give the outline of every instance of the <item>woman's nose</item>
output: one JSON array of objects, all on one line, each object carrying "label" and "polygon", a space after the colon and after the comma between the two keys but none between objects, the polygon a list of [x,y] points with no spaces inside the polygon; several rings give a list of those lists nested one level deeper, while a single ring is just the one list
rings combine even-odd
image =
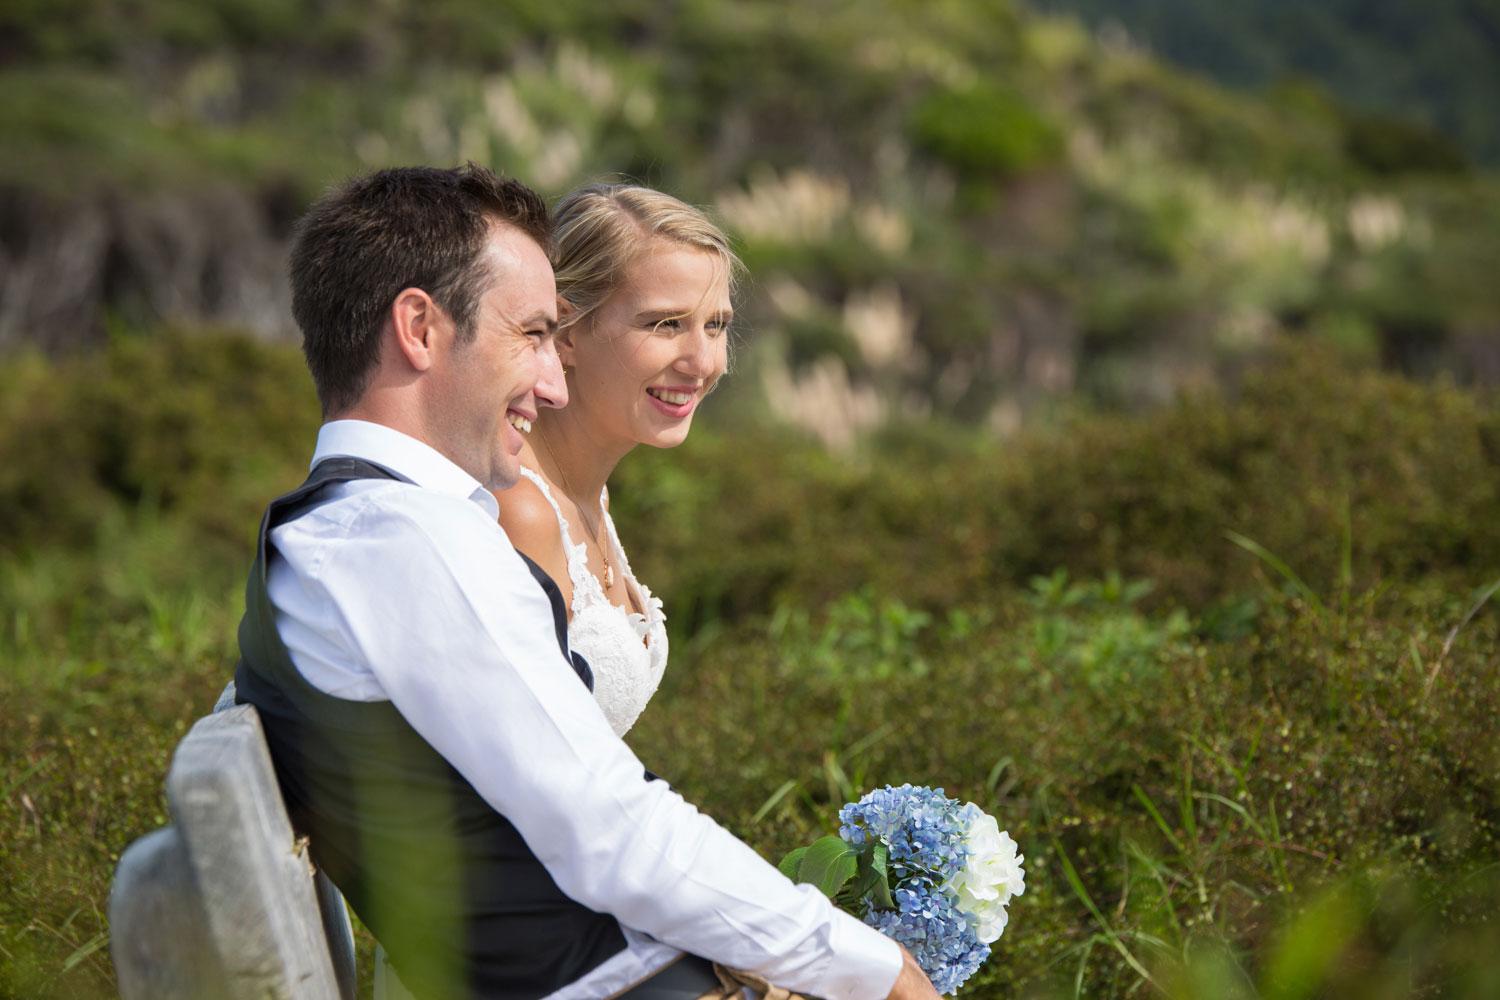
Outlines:
[{"label": "woman's nose", "polygon": [[715,338],[710,336],[706,330],[698,329],[686,342],[677,366],[679,371],[697,378],[708,378],[714,375],[718,367],[718,349]]}]

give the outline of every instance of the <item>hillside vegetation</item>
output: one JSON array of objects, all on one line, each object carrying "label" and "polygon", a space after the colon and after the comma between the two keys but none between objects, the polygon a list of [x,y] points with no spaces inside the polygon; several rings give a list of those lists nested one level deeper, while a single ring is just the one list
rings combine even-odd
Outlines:
[{"label": "hillside vegetation", "polygon": [[[1500,629],[1490,597],[1500,545],[1492,516],[1500,483],[1500,411],[1474,393],[1372,373],[1340,378],[1326,360],[1293,353],[1248,378],[1237,399],[1206,392],[1144,417],[1085,417],[1058,431],[1024,433],[1002,448],[976,432],[908,430],[840,460],[803,437],[749,429],[697,433],[678,451],[637,455],[614,484],[614,508],[638,572],[662,593],[673,632],[672,667],[631,740],[644,761],[771,858],[823,832],[841,803],[880,783],[931,783],[993,811],[1027,854],[1028,887],[991,962],[964,992],[971,997],[1120,997],[1491,996],[1500,976],[1494,911],[1500,900],[1500,764],[1492,722],[1500,706]],[[242,580],[261,503],[300,480],[318,416],[294,350],[162,330],[64,364],[28,358],[0,375],[0,607],[0,957],[0,998],[113,996],[104,913],[112,866],[131,839],[166,821],[161,782],[172,746],[230,676]]]},{"label": "hillside vegetation", "polygon": [[451,0],[427,5],[160,0],[129,5],[76,0],[10,6],[1,14],[0,219],[8,267],[0,351],[30,344],[58,354],[99,342],[109,329],[154,329],[161,321],[236,327],[274,338],[292,334],[280,261],[289,224],[312,196],[341,177],[391,163],[481,161],[519,175],[552,196],[596,177],[633,176],[714,208],[739,240],[756,279],[741,310],[744,346],[735,397],[845,449],[865,430],[933,415],[1006,433],[1073,408],[1134,408],[1170,400],[1179,389],[1232,380],[1283,333],[1332,345],[1350,359],[1488,384],[1500,375],[1500,307],[1490,278],[1500,267],[1500,182],[1484,171],[1433,168],[1433,142],[1404,123],[1373,124],[1310,84],[1289,83],[1261,97],[1234,93],[1086,32],[1075,22],[1037,17],[1003,2],[681,2],[670,4]]},{"label": "hillside vegetation", "polygon": [[734,368],[681,449],[632,454],[611,482],[614,513],[634,567],[667,604],[673,662],[631,740],[646,764],[771,858],[825,830],[840,803],[884,782],[938,785],[995,813],[1027,855],[1028,886],[992,959],[963,995],[987,998],[1493,997],[1500,994],[1500,617],[1500,407],[1500,179],[1407,119],[1372,118],[1304,80],[1241,94],[1167,65],[1116,37],[997,0],[436,1],[420,5],[326,0],[24,0],[0,5],[0,763],[0,999],[113,997],[105,908],[112,868],[127,843],[167,820],[161,784],[172,747],[229,678],[253,534],[266,500],[300,482],[320,415],[291,333],[283,261],[290,225],[321,189],[389,163],[480,161],[520,176],[552,197],[585,180],[629,175],[709,207],[734,235],[753,276],[737,309]]},{"label": "hillside vegetation", "polygon": [[1093,24],[1121,29],[1166,59],[1239,87],[1260,88],[1294,76],[1317,80],[1365,113],[1351,117],[1350,140],[1356,148],[1362,145],[1364,124],[1402,127],[1414,142],[1426,128],[1427,166],[1437,169],[1461,169],[1468,153],[1493,165],[1500,159],[1500,7],[1494,0],[1325,0],[1317,5],[1288,0],[1248,0],[1229,6],[1197,0],[1136,0],[1127,4],[1097,0],[1033,0],[1036,9],[1077,14]]}]

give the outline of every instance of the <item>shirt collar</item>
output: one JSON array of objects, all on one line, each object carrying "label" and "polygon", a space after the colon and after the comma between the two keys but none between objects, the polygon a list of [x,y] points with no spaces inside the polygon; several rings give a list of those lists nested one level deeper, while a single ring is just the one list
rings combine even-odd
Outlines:
[{"label": "shirt collar", "polygon": [[432,447],[408,435],[384,425],[361,420],[345,419],[324,423],[320,429],[311,465],[315,466],[325,459],[333,457],[350,457],[372,462],[404,477],[418,486],[470,500],[482,507],[493,518],[498,518],[498,505],[493,495],[472,476]]}]

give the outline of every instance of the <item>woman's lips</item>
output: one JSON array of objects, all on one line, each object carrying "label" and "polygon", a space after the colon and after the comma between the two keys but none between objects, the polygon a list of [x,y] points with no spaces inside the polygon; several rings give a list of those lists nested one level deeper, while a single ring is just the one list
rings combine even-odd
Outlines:
[{"label": "woman's lips", "polygon": [[684,417],[691,413],[695,407],[697,396],[697,390],[672,387],[651,387],[646,390],[648,396],[659,411],[668,416],[676,418]]}]

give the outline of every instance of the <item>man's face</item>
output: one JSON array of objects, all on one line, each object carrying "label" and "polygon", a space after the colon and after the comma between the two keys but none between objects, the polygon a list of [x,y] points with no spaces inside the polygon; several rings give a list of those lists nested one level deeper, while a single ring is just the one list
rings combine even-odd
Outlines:
[{"label": "man's face", "polygon": [[555,283],[551,267],[540,245],[519,230],[507,225],[495,225],[484,257],[492,279],[477,308],[474,339],[443,354],[430,372],[428,403],[429,442],[491,490],[509,488],[519,478],[519,451],[539,406],[564,406],[568,399],[555,344],[557,314]]}]

